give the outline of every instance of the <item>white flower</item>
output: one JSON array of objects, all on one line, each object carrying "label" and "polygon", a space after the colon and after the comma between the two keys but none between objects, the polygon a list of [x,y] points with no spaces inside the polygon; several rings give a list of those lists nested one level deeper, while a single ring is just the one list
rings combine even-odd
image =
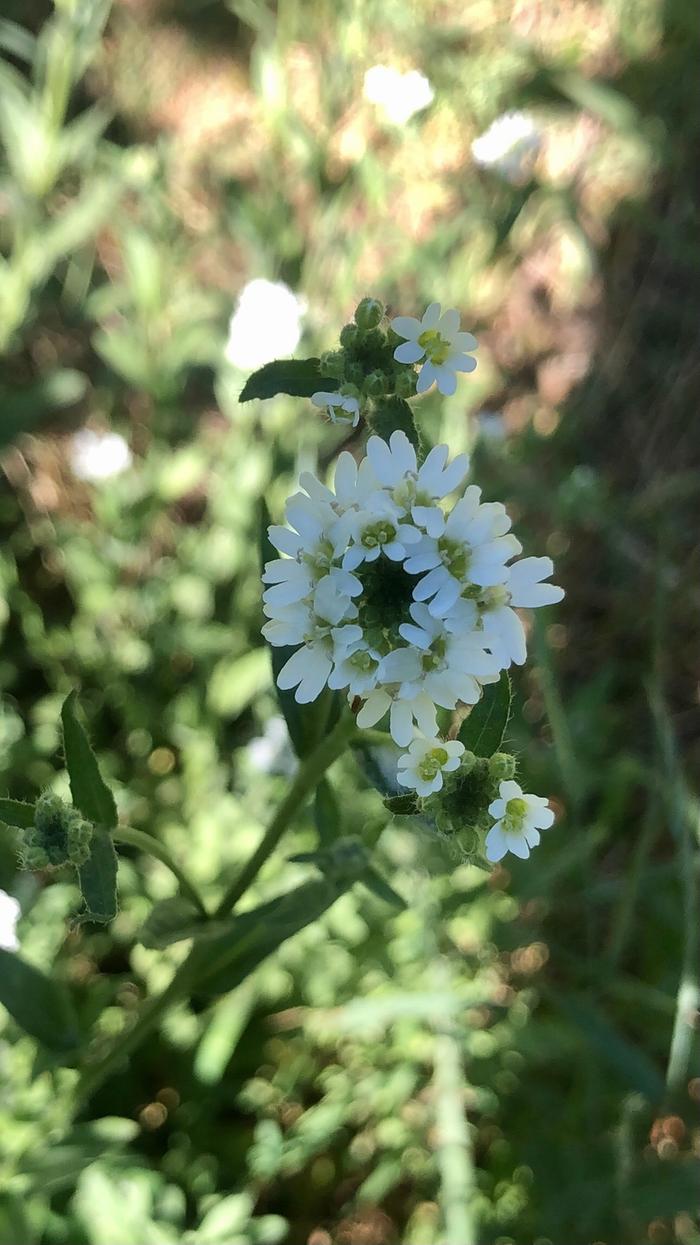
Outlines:
[{"label": "white flower", "polygon": [[399,784],[415,790],[419,796],[426,797],[440,790],[443,785],[443,773],[453,771],[459,767],[461,757],[464,752],[464,745],[457,741],[446,741],[436,737],[429,738],[415,738],[406,753],[399,758],[397,780]]},{"label": "white flower", "polygon": [[[318,391],[311,396],[312,403],[320,407],[325,407],[328,417],[333,423],[350,424],[355,428],[359,424],[360,416],[360,407],[358,397],[322,391]],[[347,416],[340,416],[336,414],[336,408],[347,412]]]},{"label": "white flower", "polygon": [[424,463],[418,468],[415,450],[403,431],[395,431],[391,436],[388,444],[378,437],[372,437],[367,445],[368,457],[377,480],[386,488],[399,513],[411,518],[430,535],[440,535],[444,529],[444,517],[435,502],[442,499],[461,485],[469,469],[469,457],[461,453],[447,466],[448,449],[446,445],[435,446],[428,454]]},{"label": "white flower", "polygon": [[364,76],[363,91],[365,98],[380,108],[387,120],[398,126],[404,125],[414,114],[427,108],[434,98],[434,93],[429,81],[424,75],[415,69],[402,73],[392,67],[379,64],[367,70]]},{"label": "white flower", "polygon": [[254,370],[278,358],[291,355],[299,344],[302,328],[302,317],[307,306],[283,283],[257,278],[246,284],[239,296],[237,306],[230,320],[228,340],[225,349],[225,358],[233,365],[243,370]]},{"label": "white flower", "polygon": [[77,478],[89,482],[98,482],[119,474],[126,470],[133,461],[131,452],[125,439],[119,433],[102,433],[84,427],[75,433],[71,439],[69,453],[71,467]]},{"label": "white flower", "polygon": [[524,794],[520,786],[513,779],[500,782],[499,797],[489,807],[488,811],[495,823],[489,831],[485,843],[486,856],[489,861],[498,862],[508,851],[523,859],[527,859],[531,849],[540,842],[540,830],[548,828],[553,824],[554,814],[545,798],[529,794]]},{"label": "white flower", "polygon": [[16,933],[16,926],[21,914],[20,904],[15,898],[7,894],[4,890],[0,889],[0,948],[9,951],[15,951],[19,949],[19,943]]},{"label": "white flower", "polygon": [[[387,443],[371,436],[359,466],[347,451],[339,456],[332,489],[308,472],[300,477],[304,490],[289,498],[285,511],[290,527],[270,526],[270,539],[283,555],[268,562],[264,572],[264,634],[271,644],[296,649],[277,677],[280,688],[296,688],[296,699],[304,703],[316,698],[325,685],[364,700],[356,718],[360,728],[370,728],[388,714],[390,734],[399,746],[406,749],[417,731],[432,739],[438,734],[436,709],[477,703],[484,685],[494,681],[511,660],[518,660],[521,625],[512,605],[537,604],[558,598],[561,591],[541,582],[552,570],[550,559],[527,559],[507,565],[522,547],[509,532],[510,520],[502,504],[482,502],[479,488],[462,486],[468,462],[464,456],[448,465],[446,446],[437,446],[420,466],[404,432],[396,431]],[[451,510],[443,512],[444,498],[463,488]]]},{"label": "white flower", "polygon": [[508,112],[495,120],[484,133],[471,143],[472,156],[479,166],[492,169],[513,184],[523,183],[530,175],[541,144],[541,136],[533,120],[523,112]]},{"label": "white flower", "polygon": [[409,573],[427,573],[416,588],[415,597],[420,601],[432,599],[429,611],[437,616],[447,614],[465,588],[471,589],[475,586],[484,588],[505,582],[508,576],[507,561],[521,551],[521,544],[509,532],[511,521],[501,503],[481,503],[481,489],[471,484],[443,523],[442,533],[436,537],[426,535],[410,554],[405,567]]},{"label": "white flower", "polygon": [[469,332],[460,332],[460,319],[458,310],[450,309],[441,314],[441,304],[433,303],[427,309],[420,321],[413,317],[396,317],[391,322],[391,327],[397,335],[406,339],[404,343],[396,347],[393,357],[400,362],[410,364],[416,363],[425,358],[417,380],[417,393],[423,393],[435,383],[442,394],[453,395],[456,389],[456,372],[472,372],[478,364],[469,352],[477,348],[476,339]]}]

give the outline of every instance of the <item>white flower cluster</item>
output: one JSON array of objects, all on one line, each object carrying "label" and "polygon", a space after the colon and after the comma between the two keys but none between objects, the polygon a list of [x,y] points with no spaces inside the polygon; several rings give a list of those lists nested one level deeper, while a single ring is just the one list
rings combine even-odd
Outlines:
[{"label": "white flower cluster", "polygon": [[[502,669],[525,660],[525,633],[514,607],[534,607],[561,600],[562,590],[544,582],[554,571],[549,557],[515,559],[522,551],[503,504],[483,502],[477,486],[463,487],[469,464],[465,454],[448,463],[448,446],[438,444],[419,467],[413,447],[404,433],[396,430],[388,443],[373,435],[359,466],[348,451],[339,455],[332,491],[308,471],[301,476],[302,491],[289,498],[285,511],[289,527],[271,526],[270,541],[284,556],[267,563],[264,573],[265,636],[272,645],[296,648],[277,676],[280,689],[293,689],[298,703],[315,701],[326,684],[364,702],[356,718],[360,728],[371,727],[388,714],[392,739],[410,752],[399,762],[402,783],[425,795],[440,789],[443,773],[458,766],[460,750],[438,739],[437,708],[454,709],[459,701],[471,706],[480,699],[483,684],[496,681]],[[450,508],[442,503],[456,490],[459,496]]]}]

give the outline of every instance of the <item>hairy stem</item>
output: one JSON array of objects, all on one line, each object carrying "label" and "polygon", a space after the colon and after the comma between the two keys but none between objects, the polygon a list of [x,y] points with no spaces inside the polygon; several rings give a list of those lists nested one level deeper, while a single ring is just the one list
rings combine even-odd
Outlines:
[{"label": "hairy stem", "polygon": [[113,832],[112,836],[115,842],[130,846],[151,855],[165,865],[177,879],[182,895],[191,901],[204,917],[208,915],[204,904],[196,888],[164,844],[153,836],[131,827],[120,825]]},{"label": "hairy stem", "polygon": [[464,1105],[464,1081],[460,1047],[455,1033],[446,1024],[435,1037],[434,1066],[435,1111],[438,1135],[437,1148],[437,1160],[440,1172],[440,1201],[443,1223],[442,1241],[447,1245],[476,1245],[476,1224],[474,1210],[475,1176],[470,1133]]},{"label": "hairy stem", "polygon": [[259,845],[238,876],[227,889],[214,914],[217,919],[229,913],[257,876],[260,870],[279,842],[293,816],[306,798],[316,787],[326,771],[347,747],[353,735],[357,733],[354,719],[349,715],[341,718],[331,732],[302,763],[286,796],[269,825]]}]

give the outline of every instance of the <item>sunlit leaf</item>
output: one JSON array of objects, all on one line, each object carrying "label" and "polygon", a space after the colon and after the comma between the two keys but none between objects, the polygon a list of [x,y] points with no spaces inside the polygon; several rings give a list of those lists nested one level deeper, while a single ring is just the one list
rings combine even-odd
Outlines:
[{"label": "sunlit leaf", "polygon": [[512,692],[509,675],[504,670],[497,683],[485,686],[482,698],[469,714],[462,724],[458,738],[467,750],[481,757],[489,757],[500,749],[504,738],[511,712]]},{"label": "sunlit leaf", "polygon": [[59,983],[48,977],[14,953],[0,949],[0,1001],[21,1028],[53,1052],[64,1054],[76,1048],[79,1043],[79,1034],[76,1017],[69,995]]},{"label": "sunlit leaf", "polygon": [[292,396],[309,397],[318,391],[336,391],[338,382],[321,374],[319,358],[310,358],[305,360],[281,360],[270,362],[252,374],[247,380],[240,395],[240,402],[245,402],[255,399],[268,399],[279,394],[286,394]]}]

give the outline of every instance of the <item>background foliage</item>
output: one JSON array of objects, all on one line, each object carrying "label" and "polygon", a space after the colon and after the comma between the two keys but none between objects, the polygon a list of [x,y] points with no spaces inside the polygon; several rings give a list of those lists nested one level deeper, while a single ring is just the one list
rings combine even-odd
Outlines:
[{"label": "background foliage", "polygon": [[[346,430],[330,429],[304,399],[238,405],[246,374],[224,359],[234,295],[253,277],[284,281],[305,300],[303,352],[319,354],[365,292],[410,315],[435,298],[459,306],[481,341],[479,369],[441,409],[430,396],[420,406],[426,437],[473,449],[478,481],[513,510],[527,551],[548,548],[568,597],[533,638],[535,661],[517,680],[511,735],[528,788],[552,794],[559,822],[531,860],[481,875],[396,820],[378,836],[376,861],[410,906],[401,915],[358,886],[229,995],[178,1009],[72,1122],[74,1073],[52,1066],[9,1019],[0,1019],[0,1242],[75,1244],[308,1241],[312,1245],[430,1245],[440,1239],[441,1210],[451,1196],[472,1201],[482,1242],[697,1242],[698,1122],[697,801],[686,780],[698,767],[698,244],[696,187],[698,14],[691,0],[572,0],[544,3],[241,0],[8,0],[0,26],[0,296],[2,484],[0,494],[0,791],[21,799],[68,787],[57,735],[61,702],[77,684],[104,769],[116,788],[121,819],[166,841],[213,902],[251,849],[294,764],[277,715],[261,627],[256,541],[262,492],[277,515],[299,469],[330,463]],[[162,865],[121,849],[121,912],[110,929],[71,925],[78,892],[67,880],[17,874],[10,834],[0,841],[0,884],[22,900],[21,954],[69,985],[81,1025],[99,1050],[183,958],[183,945],[149,950],[137,936],[153,902],[174,892]],[[516,181],[474,163],[470,143],[506,110],[526,110],[541,136],[535,160]],[[401,126],[363,96],[363,74],[378,62],[428,75],[435,100]],[[129,469],[93,484],[75,476],[75,433],[82,426],[121,433],[134,455]],[[377,838],[376,800],[351,765],[337,767],[343,831]],[[254,891],[256,903],[311,872],[285,857],[316,846],[311,807]],[[449,1141],[454,1101],[467,1108],[474,1171],[455,1175]]]}]

